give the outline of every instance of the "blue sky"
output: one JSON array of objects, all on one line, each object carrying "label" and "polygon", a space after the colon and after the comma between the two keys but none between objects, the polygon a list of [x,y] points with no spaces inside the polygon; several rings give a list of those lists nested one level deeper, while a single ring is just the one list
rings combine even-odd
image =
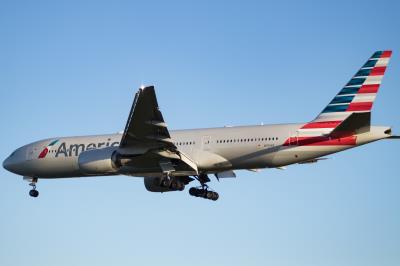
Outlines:
[{"label": "blue sky", "polygon": [[[162,112],[171,129],[266,123],[303,122],[313,119],[375,50],[392,49],[394,53],[373,110],[373,124],[391,125],[399,133],[400,38],[398,33],[400,4],[396,1],[197,1],[63,1],[0,1],[0,85],[1,139],[0,160],[5,159],[17,146],[48,137],[118,132],[123,129],[136,90],[142,83],[155,85]],[[186,193],[147,193],[141,179],[123,176],[39,181],[40,198],[33,199],[28,196],[28,185],[20,177],[1,169],[2,190],[0,194],[0,265],[231,265],[326,265],[378,265],[391,266],[400,264],[400,210],[398,142],[383,141],[334,155],[319,164],[290,166],[284,171],[272,169],[256,173],[238,171],[238,178],[213,182],[212,186],[220,193],[221,199],[216,203],[191,197]]]}]

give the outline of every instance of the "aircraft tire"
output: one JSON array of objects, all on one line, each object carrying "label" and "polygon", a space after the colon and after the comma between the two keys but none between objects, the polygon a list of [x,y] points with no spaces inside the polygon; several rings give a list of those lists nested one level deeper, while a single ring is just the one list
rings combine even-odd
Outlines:
[{"label": "aircraft tire", "polygon": [[29,194],[30,196],[35,198],[39,196],[39,192],[37,190],[33,189],[29,191]]},{"label": "aircraft tire", "polygon": [[214,198],[214,192],[210,191],[208,191],[205,196],[206,196],[206,198],[210,200]]},{"label": "aircraft tire", "polygon": [[192,196],[198,197],[196,196],[198,196],[197,193],[197,189],[193,187],[192,186],[189,190],[189,194]]},{"label": "aircraft tire", "polygon": [[212,200],[214,201],[218,200],[219,196],[220,195],[216,192],[214,192],[213,195]]}]

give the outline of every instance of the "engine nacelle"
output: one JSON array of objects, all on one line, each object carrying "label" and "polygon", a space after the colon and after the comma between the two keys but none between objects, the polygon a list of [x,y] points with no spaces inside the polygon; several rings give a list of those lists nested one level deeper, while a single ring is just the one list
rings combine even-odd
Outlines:
[{"label": "engine nacelle", "polygon": [[78,162],[80,170],[84,173],[94,175],[102,175],[106,174],[115,173],[118,171],[118,164],[116,163],[117,155],[116,151],[119,147],[106,147],[108,148],[96,149],[83,152],[79,155]]},{"label": "engine nacelle", "polygon": [[151,192],[164,192],[175,191],[173,189],[161,186],[161,178],[157,177],[145,177],[144,180],[144,184],[146,189]]}]

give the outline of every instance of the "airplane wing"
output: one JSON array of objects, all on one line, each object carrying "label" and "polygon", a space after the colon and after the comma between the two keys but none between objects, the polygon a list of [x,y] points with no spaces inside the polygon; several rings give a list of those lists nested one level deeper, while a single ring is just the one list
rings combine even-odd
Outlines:
[{"label": "airplane wing", "polygon": [[157,147],[176,149],[176,147],[172,142],[167,126],[159,109],[155,93],[154,86],[139,89],[139,90],[136,94],[120,144],[120,148],[127,148],[145,144]]},{"label": "airplane wing", "polygon": [[136,172],[144,171],[151,172],[165,172],[172,173],[176,172],[182,175],[187,174],[197,174],[197,166],[190,158],[177,149],[172,140],[166,124],[157,102],[155,91],[153,85],[145,88],[141,88],[136,94],[121,140],[118,151],[122,164],[128,173],[134,168]]}]

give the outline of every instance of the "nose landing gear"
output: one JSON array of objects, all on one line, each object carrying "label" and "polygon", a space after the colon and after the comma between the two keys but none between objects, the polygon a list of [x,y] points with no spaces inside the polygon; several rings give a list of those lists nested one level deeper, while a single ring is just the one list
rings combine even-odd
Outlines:
[{"label": "nose landing gear", "polygon": [[30,196],[35,198],[39,196],[39,192],[36,189],[36,184],[38,180],[37,178],[32,178],[32,180],[30,184],[28,185],[32,187],[32,188],[29,192],[29,194]]}]

